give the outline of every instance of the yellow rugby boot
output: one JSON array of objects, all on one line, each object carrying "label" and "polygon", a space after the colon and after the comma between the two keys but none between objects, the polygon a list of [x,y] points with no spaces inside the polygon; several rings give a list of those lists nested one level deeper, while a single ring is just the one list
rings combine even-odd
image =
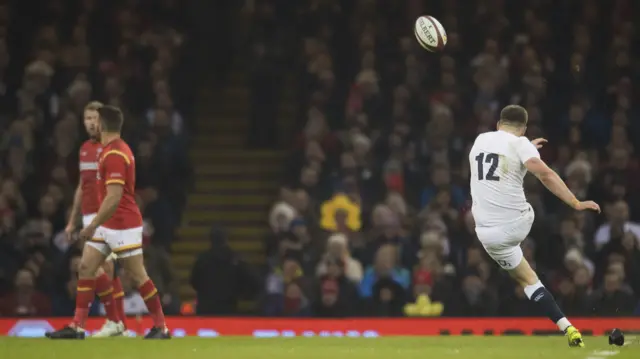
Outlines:
[{"label": "yellow rugby boot", "polygon": [[584,347],[585,345],[583,341],[581,333],[573,326],[570,326],[565,330],[565,334],[568,339],[568,343],[570,347]]}]

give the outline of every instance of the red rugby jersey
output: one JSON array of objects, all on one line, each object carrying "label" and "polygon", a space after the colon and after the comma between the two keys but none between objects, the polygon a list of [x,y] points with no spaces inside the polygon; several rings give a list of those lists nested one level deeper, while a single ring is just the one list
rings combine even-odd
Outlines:
[{"label": "red rugby jersey", "polygon": [[108,185],[117,184],[123,186],[123,194],[117,209],[113,216],[102,225],[107,228],[120,230],[141,227],[143,223],[141,213],[135,199],[135,163],[133,154],[126,142],[121,139],[117,139],[105,145],[99,157],[98,172],[99,194],[100,204],[106,195],[106,189]]},{"label": "red rugby jersey", "polygon": [[82,194],[81,211],[82,215],[93,214],[97,213],[99,208],[98,189],[98,184],[96,179],[98,167],[98,158],[102,148],[101,144],[93,140],[87,140],[82,145],[79,152],[79,177]]}]

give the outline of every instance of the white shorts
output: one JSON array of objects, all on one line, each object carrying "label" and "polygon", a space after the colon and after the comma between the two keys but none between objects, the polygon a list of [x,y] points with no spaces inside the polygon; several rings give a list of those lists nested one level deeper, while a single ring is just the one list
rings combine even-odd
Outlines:
[{"label": "white shorts", "polygon": [[[96,214],[94,213],[92,214],[83,215],[82,219],[83,227],[85,227],[89,225],[93,220],[96,216]],[[116,259],[117,259],[117,255],[113,252],[107,256],[106,261],[112,261]]]},{"label": "white shorts", "polygon": [[511,222],[506,223],[502,225],[487,227],[482,227],[476,226],[475,230],[479,240],[482,244],[489,255],[505,270],[511,270],[518,266],[522,260],[523,254],[520,244],[528,236],[535,218],[534,210],[530,206],[529,209],[522,212],[521,216]]},{"label": "white shorts", "polygon": [[[134,228],[122,230],[111,229],[103,227],[99,227],[96,231],[93,238],[89,240],[86,244],[98,250],[102,253],[107,256],[107,260],[113,260],[119,258],[124,258],[142,254],[142,234],[143,227]],[[83,224],[86,225],[91,222],[96,215],[85,215],[83,218]],[[85,222],[88,216],[91,218],[89,222]]]}]

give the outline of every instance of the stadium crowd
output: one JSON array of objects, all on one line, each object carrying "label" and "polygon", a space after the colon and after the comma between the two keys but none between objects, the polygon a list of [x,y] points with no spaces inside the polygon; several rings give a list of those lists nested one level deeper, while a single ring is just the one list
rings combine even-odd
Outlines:
[{"label": "stadium crowd", "polygon": [[[640,5],[630,0],[595,1],[499,0],[455,1],[426,1],[312,0],[288,4],[265,0],[257,13],[266,18],[296,14],[294,63],[299,67],[300,125],[277,202],[268,217],[272,232],[265,238],[269,265],[261,306],[265,314],[276,316],[532,316],[532,309],[524,293],[488,257],[476,238],[470,209],[468,151],[477,134],[494,129],[500,109],[507,104],[521,104],[529,113],[528,137],[546,137],[550,142],[541,150],[542,158],[560,174],[578,198],[598,201],[604,209],[603,215],[572,211],[549,193],[533,176],[527,176],[524,189],[537,217],[530,235],[522,245],[526,257],[569,316],[611,316],[640,314],[640,225],[637,145],[640,141],[638,94],[640,37],[633,19],[639,17]],[[427,12],[440,20],[447,31],[448,43],[442,54],[430,54],[419,47],[411,32],[414,19]],[[273,37],[281,36],[286,25],[272,27]]]},{"label": "stadium crowd", "polygon": [[[87,139],[82,122],[84,108],[92,99],[121,107],[125,113],[125,138],[136,154],[138,199],[145,219],[145,254],[148,271],[160,291],[166,313],[175,313],[179,307],[176,285],[171,270],[167,249],[180,218],[190,174],[186,157],[186,139],[189,130],[188,109],[191,105],[180,76],[183,66],[179,56],[183,46],[183,10],[178,1],[163,1],[161,5],[148,1],[0,1],[0,125],[2,129],[0,148],[0,316],[73,315],[78,263],[82,250],[80,242],[68,243],[64,232],[78,179],[78,147]],[[140,298],[125,275],[123,279],[126,294],[125,307],[129,314],[136,314]]]},{"label": "stadium crowd", "polygon": [[[481,0],[409,1],[346,0],[246,1],[242,10],[251,19],[252,99],[252,146],[274,147],[278,129],[278,97],[287,71],[296,67],[299,123],[278,200],[269,212],[270,233],[264,238],[268,262],[259,310],[272,316],[532,316],[525,294],[488,258],[476,238],[469,203],[467,152],[476,134],[493,129],[501,106],[517,102],[529,111],[528,136],[549,138],[541,156],[563,177],[579,199],[594,199],[604,207],[603,215],[573,212],[548,193],[534,177],[528,177],[524,188],[537,216],[532,232],[523,245],[525,255],[568,315],[627,315],[640,312],[640,223],[637,144],[640,140],[637,81],[640,73],[635,57],[640,49],[634,18],[640,17],[640,6],[631,0],[525,0],[521,1]],[[159,290],[166,314],[177,314],[180,303],[167,251],[184,205],[191,172],[186,156],[193,94],[185,72],[185,10],[181,1],[0,0],[0,263],[0,316],[72,315],[74,307],[76,273],[81,251],[78,243],[67,243],[63,233],[78,176],[78,149],[85,137],[82,125],[83,108],[91,99],[122,107],[126,113],[125,138],[136,152],[138,198],[145,220],[145,254],[148,271]],[[433,55],[419,48],[411,32],[415,17],[427,13],[439,18],[449,33],[445,52]],[[127,313],[137,314],[142,304],[124,274]],[[202,50],[219,62],[213,66],[228,71],[229,63],[210,48]],[[210,20],[204,10],[197,18],[204,23]]]}]

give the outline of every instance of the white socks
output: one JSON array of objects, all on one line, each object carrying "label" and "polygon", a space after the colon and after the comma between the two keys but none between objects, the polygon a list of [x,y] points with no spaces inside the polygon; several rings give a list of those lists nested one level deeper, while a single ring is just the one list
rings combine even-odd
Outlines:
[{"label": "white socks", "polygon": [[544,287],[542,283],[538,280],[535,284],[524,287],[524,292],[528,299],[530,299],[537,290]]},{"label": "white socks", "polygon": [[556,322],[556,324],[560,330],[564,332],[567,328],[571,326],[571,324],[567,318],[565,317],[562,318]]},{"label": "white socks", "polygon": [[[528,299],[540,304],[551,320],[555,322],[559,329],[564,332],[571,324],[558,307],[553,298],[540,281],[539,281],[534,284],[524,287],[524,292]],[[559,317],[561,319],[554,320]],[[531,298],[534,296],[535,294],[535,298]]]}]

